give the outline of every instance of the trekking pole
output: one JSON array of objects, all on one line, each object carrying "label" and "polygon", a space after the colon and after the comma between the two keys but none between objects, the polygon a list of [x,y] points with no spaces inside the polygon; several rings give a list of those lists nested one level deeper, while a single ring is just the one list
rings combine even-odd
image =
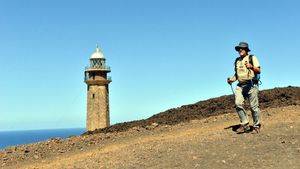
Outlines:
[{"label": "trekking pole", "polygon": [[232,84],[230,84],[232,93],[233,93],[234,96],[235,94],[235,92],[234,92]]},{"label": "trekking pole", "polygon": [[[232,83],[230,83],[232,94],[233,92],[233,102],[235,102],[235,93],[233,89]],[[236,106],[235,107],[236,109]]]},{"label": "trekking pole", "polygon": [[[234,96],[235,96],[235,93],[233,89],[232,83],[227,83],[231,86],[231,90]],[[229,81],[229,78],[228,79]]]}]

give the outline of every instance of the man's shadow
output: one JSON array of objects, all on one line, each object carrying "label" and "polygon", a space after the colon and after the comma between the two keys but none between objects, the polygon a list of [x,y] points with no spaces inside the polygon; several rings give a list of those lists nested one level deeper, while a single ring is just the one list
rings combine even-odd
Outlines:
[{"label": "man's shadow", "polygon": [[239,124],[235,125],[232,125],[224,128],[225,130],[232,129],[232,131],[236,132],[237,130],[241,125]]},{"label": "man's shadow", "polygon": [[[241,125],[239,124],[235,124],[237,125],[232,125],[224,128],[225,130],[230,129],[232,129],[232,131],[237,132],[237,129],[240,128]],[[247,132],[252,132],[254,129],[252,125],[248,126],[250,127],[250,130]],[[243,133],[239,133],[237,134],[241,134]]]}]

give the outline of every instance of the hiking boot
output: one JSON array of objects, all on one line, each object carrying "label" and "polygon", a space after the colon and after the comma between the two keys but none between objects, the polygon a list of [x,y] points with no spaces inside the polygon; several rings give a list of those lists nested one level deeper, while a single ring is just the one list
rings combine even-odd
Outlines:
[{"label": "hiking boot", "polygon": [[241,126],[235,131],[239,134],[244,133],[247,133],[251,131],[250,127],[249,127],[248,123],[244,124],[239,125]]},{"label": "hiking boot", "polygon": [[262,124],[257,124],[259,125],[253,126],[253,132],[251,133],[256,134],[260,133],[261,125]]}]

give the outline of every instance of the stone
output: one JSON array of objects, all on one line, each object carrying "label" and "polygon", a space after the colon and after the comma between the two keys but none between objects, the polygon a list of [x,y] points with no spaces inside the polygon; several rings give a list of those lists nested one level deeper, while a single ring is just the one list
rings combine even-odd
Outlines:
[{"label": "stone", "polygon": [[158,126],[158,124],[154,122],[154,123],[151,124],[151,126],[156,127]]},{"label": "stone", "polygon": [[109,116],[108,94],[108,90],[106,86],[100,85],[89,85],[89,89],[87,95],[88,95],[87,106],[87,112],[88,110],[87,117],[87,129],[88,131],[92,131],[96,129],[99,129],[107,127],[110,125]]}]

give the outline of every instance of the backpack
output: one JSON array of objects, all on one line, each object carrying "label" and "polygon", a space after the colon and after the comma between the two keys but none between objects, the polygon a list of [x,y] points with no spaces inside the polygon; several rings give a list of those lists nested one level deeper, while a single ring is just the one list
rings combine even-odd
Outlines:
[{"label": "backpack", "polygon": [[[260,85],[263,83],[260,81],[260,74],[256,73],[254,73],[254,78],[252,80],[253,84]],[[235,74],[236,78],[238,78],[237,71],[237,65],[236,65],[238,60],[240,59],[238,58],[240,57],[236,58],[235,62],[234,66],[235,64]],[[252,60],[253,56],[254,55],[249,55],[249,63],[253,65],[253,58]]]}]

